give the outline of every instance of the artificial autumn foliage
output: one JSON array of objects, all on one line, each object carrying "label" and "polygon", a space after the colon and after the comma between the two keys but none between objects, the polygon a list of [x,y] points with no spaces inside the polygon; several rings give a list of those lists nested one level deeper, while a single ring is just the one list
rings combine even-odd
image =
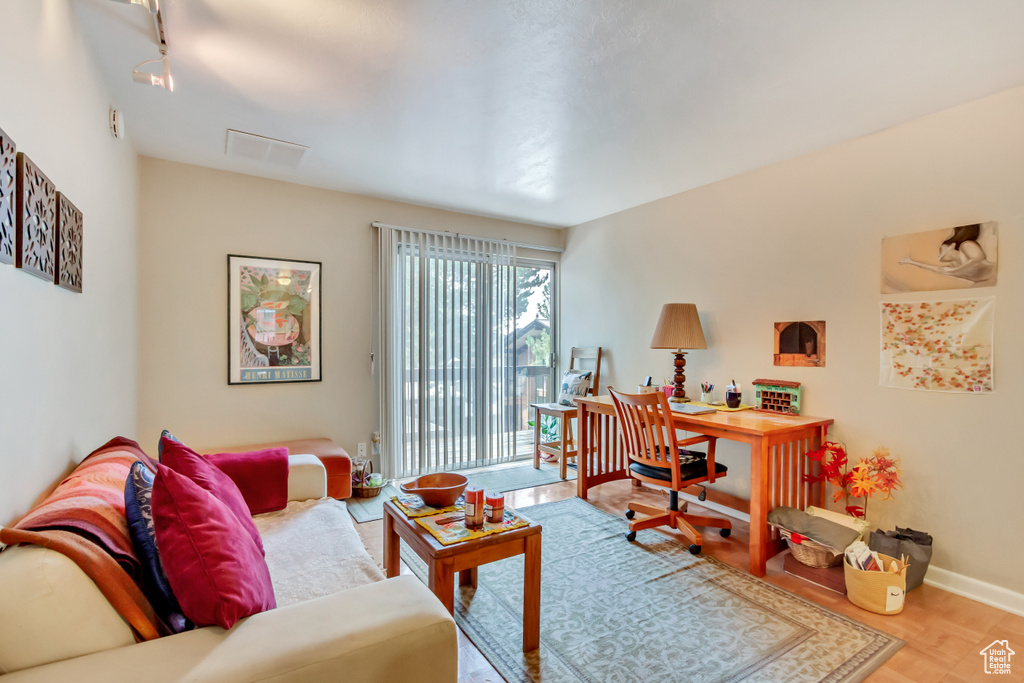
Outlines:
[{"label": "artificial autumn foliage", "polygon": [[[902,489],[901,473],[897,459],[890,456],[889,449],[883,446],[874,450],[871,457],[860,459],[859,463],[851,467],[845,447],[837,442],[827,441],[818,449],[807,454],[810,459],[821,463],[820,474],[804,474],[804,480],[808,482],[827,482],[839,489],[834,493],[833,502],[843,499],[846,512],[855,517],[865,518],[867,501],[878,493],[884,500],[892,499],[894,491]],[[850,497],[864,499],[863,505],[859,506],[850,504]]]}]

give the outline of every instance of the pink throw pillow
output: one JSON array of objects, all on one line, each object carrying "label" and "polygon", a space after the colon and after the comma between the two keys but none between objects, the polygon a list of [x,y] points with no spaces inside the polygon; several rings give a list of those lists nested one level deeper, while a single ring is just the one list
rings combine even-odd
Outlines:
[{"label": "pink throw pillow", "polygon": [[163,437],[161,441],[162,449],[161,464],[188,478],[204,490],[210,493],[229,508],[236,517],[240,525],[250,534],[260,551],[264,552],[262,540],[252,520],[249,508],[242,494],[230,477],[202,456],[178,441]]},{"label": "pink throw pillow", "polygon": [[212,454],[204,457],[229,477],[239,489],[251,515],[284,509],[288,501],[288,449],[282,447],[248,452]]},{"label": "pink throw pillow", "polygon": [[199,626],[216,624],[227,630],[242,618],[276,607],[272,583],[262,551],[239,523],[234,512],[214,495],[187,477],[158,463],[152,496],[152,511],[156,541],[167,578],[185,616]]}]

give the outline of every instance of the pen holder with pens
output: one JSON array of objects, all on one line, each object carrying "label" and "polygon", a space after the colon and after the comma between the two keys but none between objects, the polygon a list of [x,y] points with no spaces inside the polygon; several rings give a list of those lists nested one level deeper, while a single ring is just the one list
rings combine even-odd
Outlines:
[{"label": "pen holder with pens", "polygon": [[675,386],[673,381],[671,377],[666,376],[662,389],[666,396],[666,397],[671,399],[674,393]]}]

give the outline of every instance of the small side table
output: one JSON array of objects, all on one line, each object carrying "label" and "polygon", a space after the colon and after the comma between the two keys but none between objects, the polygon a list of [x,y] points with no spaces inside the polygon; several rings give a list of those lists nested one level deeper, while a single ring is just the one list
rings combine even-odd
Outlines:
[{"label": "small side table", "polygon": [[480,565],[521,554],[525,555],[523,626],[523,652],[529,652],[538,648],[540,626],[541,526],[531,522],[529,526],[447,546],[443,545],[413,519],[406,516],[391,500],[384,502],[384,560],[386,577],[394,577],[400,574],[400,540],[404,540],[428,566],[429,572],[428,586],[450,613],[454,614],[454,574],[458,572],[460,585],[477,586],[477,569]]},{"label": "small side table", "polygon": [[[563,480],[567,478],[567,462],[569,458],[575,458],[577,454],[572,434],[572,419],[577,416],[578,409],[574,406],[567,406],[556,403],[538,403],[529,405],[534,411],[534,448],[533,465],[535,469],[539,469],[541,453],[560,456],[560,476]],[[555,418],[559,425],[559,441],[543,442],[541,438],[541,419],[546,416]]]}]

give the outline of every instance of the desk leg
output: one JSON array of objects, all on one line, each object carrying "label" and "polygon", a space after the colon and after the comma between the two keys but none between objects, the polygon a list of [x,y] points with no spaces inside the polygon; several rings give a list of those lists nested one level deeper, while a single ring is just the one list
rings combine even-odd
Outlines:
[{"label": "desk leg", "polygon": [[540,465],[541,426],[541,422],[542,416],[539,409],[534,408],[534,442],[533,465],[534,469],[539,469]]},{"label": "desk leg", "polygon": [[564,414],[558,417],[558,470],[563,480],[565,477],[565,466],[568,461],[565,454],[569,452],[569,421]]},{"label": "desk leg", "polygon": [[750,514],[750,571],[754,576],[763,577],[766,572],[766,563],[768,556],[767,518],[770,493],[769,488],[771,481],[769,474],[770,447],[766,439],[759,438],[751,443],[751,491]]},{"label": "desk leg", "polygon": [[478,567],[473,567],[468,569],[462,570],[459,572],[460,586],[470,586],[477,587]]},{"label": "desk leg", "polygon": [[571,421],[564,413],[560,418],[560,457],[559,461],[560,467],[560,476],[563,481],[567,476],[567,465],[569,445],[571,441],[569,434],[571,427]]},{"label": "desk leg", "polygon": [[541,534],[537,533],[526,537],[525,542],[524,608],[523,615],[523,652],[529,652],[538,648],[539,643],[541,597]]},{"label": "desk leg", "polygon": [[577,414],[579,434],[576,462],[577,466],[577,497],[587,500],[587,479],[588,469],[591,459],[590,421],[592,416],[584,404],[579,404]]},{"label": "desk leg", "polygon": [[454,615],[454,579],[453,562],[451,558],[437,559],[429,562],[429,574],[428,585],[430,589],[438,598],[450,614]]},{"label": "desk leg", "polygon": [[399,576],[400,572],[400,538],[394,527],[393,517],[385,511],[384,520],[384,561],[385,573],[388,578]]}]

